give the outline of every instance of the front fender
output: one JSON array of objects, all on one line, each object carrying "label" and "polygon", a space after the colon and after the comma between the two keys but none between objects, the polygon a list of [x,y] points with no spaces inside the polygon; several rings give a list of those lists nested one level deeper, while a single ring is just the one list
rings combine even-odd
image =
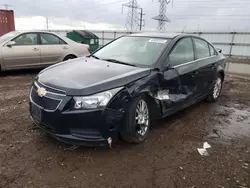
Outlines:
[{"label": "front fender", "polygon": [[149,108],[151,112],[151,117],[154,119],[162,116],[162,107],[160,101],[155,97],[157,92],[158,91],[160,86],[159,80],[159,72],[157,71],[152,70],[151,72],[148,76],[138,80],[131,84],[130,84],[127,86],[127,90],[131,97],[131,101],[132,100],[142,95],[146,97],[149,105]]}]

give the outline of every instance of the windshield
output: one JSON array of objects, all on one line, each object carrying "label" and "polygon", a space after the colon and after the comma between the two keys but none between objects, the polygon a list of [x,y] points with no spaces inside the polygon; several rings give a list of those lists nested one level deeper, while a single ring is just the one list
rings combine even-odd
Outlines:
[{"label": "windshield", "polygon": [[168,41],[167,39],[156,38],[142,37],[131,37],[127,36],[129,37],[123,37],[118,39],[104,47],[95,53],[94,52],[94,56],[104,60],[107,59],[114,59],[117,61],[123,62],[129,64],[139,66],[144,66],[149,67],[153,65],[165,47],[167,45]]},{"label": "windshield", "polygon": [[0,37],[0,43],[2,43],[6,42],[12,38],[18,35],[20,33],[16,31],[12,31],[14,32],[10,32]]}]

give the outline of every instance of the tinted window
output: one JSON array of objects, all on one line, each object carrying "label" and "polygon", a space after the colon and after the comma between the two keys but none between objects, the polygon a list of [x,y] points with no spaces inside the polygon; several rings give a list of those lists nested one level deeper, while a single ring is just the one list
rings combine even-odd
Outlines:
[{"label": "tinted window", "polygon": [[171,66],[174,66],[179,65],[184,63],[189,62],[194,60],[194,53],[193,46],[191,38],[185,38],[183,39],[182,39],[177,43],[172,51],[169,56],[169,62]]},{"label": "tinted window", "polygon": [[113,59],[121,61],[130,64],[138,66],[150,66],[155,63],[155,62],[162,52],[165,47],[166,47],[168,43],[167,39],[144,37],[133,37],[127,36],[129,37],[123,37],[116,40],[101,49],[94,54],[96,56],[100,58],[101,59]]},{"label": "tinted window", "polygon": [[28,34],[23,34],[14,39],[13,42],[14,40],[16,44],[15,44],[16,46],[31,45],[35,45],[39,44],[37,42],[37,34],[35,33],[26,33]]},{"label": "tinted window", "polygon": [[40,34],[41,38],[41,43],[44,45],[52,45],[65,44],[65,42],[63,40],[56,36],[51,34],[42,33]]},{"label": "tinted window", "polygon": [[211,56],[215,55],[215,51],[213,47],[213,45],[212,47],[209,43],[210,55]]},{"label": "tinted window", "polygon": [[206,41],[200,39],[194,38],[195,45],[196,49],[197,59],[199,59],[203,58],[208,57],[210,56],[208,44]]}]

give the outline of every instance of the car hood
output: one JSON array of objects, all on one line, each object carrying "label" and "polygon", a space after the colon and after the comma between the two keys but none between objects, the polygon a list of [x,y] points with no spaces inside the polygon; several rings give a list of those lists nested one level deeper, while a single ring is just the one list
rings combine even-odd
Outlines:
[{"label": "car hood", "polygon": [[150,73],[150,68],[142,68],[136,67],[99,60],[92,58],[83,58],[79,58],[65,62],[60,63],[56,65],[49,67],[41,72],[38,76],[38,82],[46,86],[66,91],[66,95],[88,95],[96,93],[118,87],[122,87],[131,82],[139,79],[146,76]]}]

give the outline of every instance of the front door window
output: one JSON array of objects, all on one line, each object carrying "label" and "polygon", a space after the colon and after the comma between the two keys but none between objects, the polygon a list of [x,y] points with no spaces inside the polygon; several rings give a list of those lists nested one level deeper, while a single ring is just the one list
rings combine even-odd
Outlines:
[{"label": "front door window", "polygon": [[13,40],[15,42],[15,46],[21,46],[32,45],[36,45],[38,44],[37,35],[36,33],[26,33],[28,34],[23,34],[19,36]]}]

